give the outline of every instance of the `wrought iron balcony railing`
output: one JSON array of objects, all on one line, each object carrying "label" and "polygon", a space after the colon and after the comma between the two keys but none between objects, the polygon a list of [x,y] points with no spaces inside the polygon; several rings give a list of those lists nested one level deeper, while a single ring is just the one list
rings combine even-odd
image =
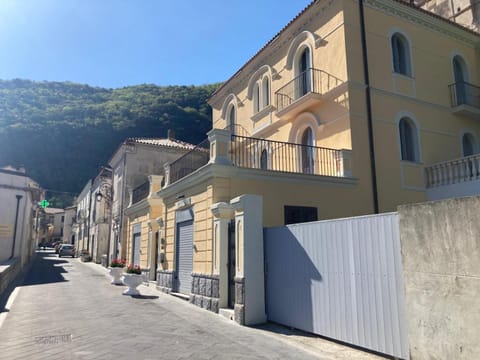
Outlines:
[{"label": "wrought iron balcony railing", "polygon": [[206,139],[197,145],[190,151],[170,164],[170,183],[173,183],[193,172],[208,163],[210,156],[210,144],[208,139]]},{"label": "wrought iron balcony railing", "polygon": [[132,204],[134,204],[148,197],[150,190],[150,183],[147,181],[133,190],[132,197]]},{"label": "wrought iron balcony railing", "polygon": [[310,93],[313,93],[321,95],[329,91],[342,84],[342,80],[322,70],[311,68],[309,68],[275,92],[276,97],[277,111],[281,111],[289,106],[297,100]]},{"label": "wrought iron balcony railing", "polygon": [[232,135],[231,150],[231,159],[234,166],[246,168],[255,168],[272,171],[330,176],[336,176],[343,177],[342,158],[342,151],[333,149],[305,145],[283,142]]},{"label": "wrought iron balcony railing", "polygon": [[451,101],[451,106],[456,107],[462,105],[468,105],[480,109],[480,87],[471,84],[466,82],[457,82],[449,86]]}]

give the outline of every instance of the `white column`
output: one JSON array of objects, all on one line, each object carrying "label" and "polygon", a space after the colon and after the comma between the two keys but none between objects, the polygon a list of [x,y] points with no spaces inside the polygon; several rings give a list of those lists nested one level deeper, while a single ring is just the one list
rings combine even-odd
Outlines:
[{"label": "white column", "polygon": [[219,164],[224,165],[233,165],[229,157],[231,137],[231,133],[226,130],[217,129],[213,129],[207,133],[210,144],[210,158],[209,163]]},{"label": "white column", "polygon": [[228,270],[229,272],[228,263],[228,226],[231,219],[233,219],[234,213],[233,207],[227,203],[221,201],[220,203],[216,203],[211,206],[211,210],[214,216],[213,248],[213,274],[218,275],[219,277],[219,308],[224,308],[228,306]]},{"label": "white column", "polygon": [[235,320],[246,325],[252,325],[266,322],[264,283],[264,258],[263,235],[263,200],[261,196],[257,195],[242,195],[230,201],[235,211],[236,262],[236,289]]}]

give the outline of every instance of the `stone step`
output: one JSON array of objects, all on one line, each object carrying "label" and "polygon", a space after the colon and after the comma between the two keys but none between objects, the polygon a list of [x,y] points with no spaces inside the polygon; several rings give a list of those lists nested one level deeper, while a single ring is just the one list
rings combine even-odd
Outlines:
[{"label": "stone step", "polygon": [[232,321],[234,321],[234,310],[229,308],[220,308],[219,311],[219,315],[220,315]]}]

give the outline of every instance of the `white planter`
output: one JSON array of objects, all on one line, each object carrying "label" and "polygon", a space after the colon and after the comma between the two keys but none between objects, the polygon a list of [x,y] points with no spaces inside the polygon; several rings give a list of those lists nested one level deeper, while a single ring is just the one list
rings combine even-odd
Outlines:
[{"label": "white planter", "polygon": [[122,285],[123,283],[121,279],[122,273],[124,272],[124,268],[120,267],[110,267],[109,270],[109,274],[112,278],[111,284],[118,285]]},{"label": "white planter", "polygon": [[124,284],[129,288],[122,293],[125,295],[139,295],[139,291],[136,289],[143,281],[143,276],[138,274],[135,274],[123,273],[122,280]]}]

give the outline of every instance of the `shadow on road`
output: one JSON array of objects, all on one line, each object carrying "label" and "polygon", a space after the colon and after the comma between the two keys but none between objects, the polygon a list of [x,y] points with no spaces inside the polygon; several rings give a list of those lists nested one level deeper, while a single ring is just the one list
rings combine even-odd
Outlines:
[{"label": "shadow on road", "polygon": [[62,274],[67,272],[61,264],[67,264],[68,261],[59,259],[55,253],[50,251],[37,251],[36,257],[32,265],[23,282],[23,286],[37,285],[51,283],[69,281],[64,278]]},{"label": "shadow on road", "polygon": [[158,299],[159,297],[160,296],[148,295],[131,295],[132,298],[139,299]]}]

